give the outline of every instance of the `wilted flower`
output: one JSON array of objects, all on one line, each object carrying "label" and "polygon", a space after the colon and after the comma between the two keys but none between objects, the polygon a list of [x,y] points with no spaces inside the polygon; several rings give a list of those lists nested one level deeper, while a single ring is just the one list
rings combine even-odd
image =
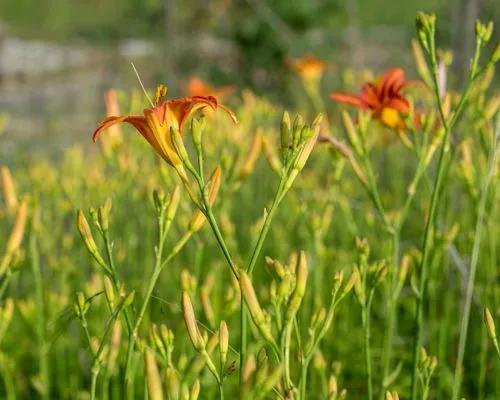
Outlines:
[{"label": "wilted flower", "polygon": [[370,110],[374,118],[378,119],[385,125],[391,128],[404,128],[404,122],[401,115],[408,113],[410,108],[408,100],[404,96],[402,92],[411,82],[406,80],[404,71],[399,68],[395,68],[387,71],[379,78],[373,82],[366,83],[362,86],[360,95],[356,95],[340,93],[333,93],[329,96],[334,100],[347,104],[352,105],[362,110]]}]

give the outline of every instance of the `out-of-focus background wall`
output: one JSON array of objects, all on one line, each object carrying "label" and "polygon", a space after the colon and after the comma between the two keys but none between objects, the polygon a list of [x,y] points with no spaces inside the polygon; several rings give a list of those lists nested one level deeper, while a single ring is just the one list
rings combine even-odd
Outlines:
[{"label": "out-of-focus background wall", "polygon": [[339,87],[338,75],[347,67],[358,69],[369,68],[377,72],[392,66],[406,67],[411,78],[413,71],[410,42],[414,34],[414,18],[418,10],[437,13],[439,21],[439,40],[454,51],[455,57],[452,80],[459,83],[467,67],[467,61],[473,46],[473,23],[476,18],[495,21],[500,26],[500,4],[495,0],[183,0],[0,0],[0,111],[8,114],[8,126],[0,140],[0,158],[22,151],[32,154],[42,153],[56,156],[60,149],[78,141],[87,141],[91,130],[103,115],[103,94],[109,86],[127,89],[138,86],[129,61],[134,61],[146,85],[153,86],[158,82],[166,83],[172,96],[183,95],[183,84],[189,77],[196,75],[215,85],[229,84],[263,93],[286,106],[294,106],[298,86],[285,61],[289,58],[311,54],[328,62],[329,67],[323,83],[325,93]]}]

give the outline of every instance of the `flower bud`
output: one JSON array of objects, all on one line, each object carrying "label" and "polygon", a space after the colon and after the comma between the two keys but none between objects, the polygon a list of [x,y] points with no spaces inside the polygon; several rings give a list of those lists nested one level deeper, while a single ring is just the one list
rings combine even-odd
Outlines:
[{"label": "flower bud", "polygon": [[205,348],[205,344],[203,339],[198,329],[196,319],[190,297],[186,291],[183,291],[181,300],[184,320],[188,331],[188,333],[194,347],[197,351],[201,351]]},{"label": "flower bud", "polygon": [[108,231],[109,227],[109,217],[111,210],[112,206],[112,202],[111,198],[107,197],[103,205],[99,207],[98,212],[98,221],[101,228],[104,232]]},{"label": "flower bud", "polygon": [[342,295],[342,297],[349,293],[352,289],[360,280],[360,275],[358,270],[354,269],[351,273],[348,280],[345,285],[342,291],[341,297]]},{"label": "flower bud", "polygon": [[257,326],[263,337],[270,342],[274,342],[274,338],[272,336],[269,325],[266,321],[266,318],[261,308],[254,290],[250,277],[244,271],[240,271],[239,282],[242,294],[250,312],[250,314],[254,322]]},{"label": "flower bud", "polygon": [[493,31],[493,22],[490,21],[487,25],[485,25],[478,20],[476,20],[475,25],[475,34],[477,38],[481,41],[483,45],[489,42],[490,39]]},{"label": "flower bud", "polygon": [[189,400],[198,400],[198,399],[200,392],[201,387],[200,380],[198,379],[196,379],[191,388],[190,397],[189,395]]},{"label": "flower bud", "polygon": [[148,394],[149,400],[163,400],[163,394],[162,385],[158,368],[156,361],[153,354],[150,350],[146,348],[144,354],[144,360],[146,380],[148,390]]},{"label": "flower bud", "polygon": [[484,313],[484,321],[487,329],[488,335],[493,342],[496,342],[497,338],[496,337],[496,329],[495,325],[494,320],[488,308],[485,308]]},{"label": "flower bud", "polygon": [[306,286],[308,274],[308,266],[306,257],[305,252],[301,251],[299,257],[296,269],[296,283],[295,288],[293,292],[289,301],[287,310],[285,315],[286,321],[291,321],[296,314],[299,308],[305,293]]},{"label": "flower bud", "polygon": [[27,217],[28,207],[27,199],[23,199],[18,209],[14,225],[7,242],[6,250],[7,254],[12,254],[16,252],[19,248],[23,239],[24,235]]},{"label": "flower bud", "polygon": [[113,285],[109,277],[105,276],[103,280],[104,282],[104,290],[106,298],[112,310],[114,308],[115,302],[115,295]]},{"label": "flower bud", "polygon": [[290,147],[291,131],[291,125],[289,113],[285,111],[282,117],[280,129],[281,144],[281,148],[282,152],[283,155],[287,153]]},{"label": "flower bud", "polygon": [[301,132],[304,126],[304,121],[302,117],[303,116],[297,115],[296,116],[293,122],[292,135],[292,144],[293,148],[295,148],[299,145],[301,136]]},{"label": "flower bud", "polygon": [[106,265],[99,252],[91,231],[90,227],[84,214],[81,210],[77,210],[77,227],[87,249],[100,265],[104,267]]},{"label": "flower bud", "polygon": [[8,167],[4,166],[0,168],[0,178],[1,184],[3,191],[3,196],[6,209],[10,212],[15,209],[18,203],[14,182],[12,176]]},{"label": "flower bud", "polygon": [[87,303],[85,296],[82,292],[78,292],[76,296],[75,310],[78,317],[81,318],[84,316],[87,311],[89,307],[89,303]]},{"label": "flower bud", "polygon": [[222,365],[225,365],[228,351],[229,343],[229,334],[227,325],[225,321],[222,321],[220,325],[219,332],[219,345],[221,361]]},{"label": "flower bud", "polygon": [[185,166],[189,169],[192,165],[181,135],[178,129],[171,127],[170,130],[170,136],[172,143],[179,158]]},{"label": "flower bud", "polygon": [[197,118],[193,118],[191,122],[191,127],[192,137],[193,143],[198,152],[201,152],[202,136],[206,126],[206,119],[202,116],[201,116]]},{"label": "flower bud", "polygon": [[283,369],[282,363],[277,366],[271,372],[267,374],[267,378],[264,382],[261,387],[261,391],[260,392],[264,394],[269,392],[277,385],[281,378]]},{"label": "flower bud", "polygon": [[172,368],[168,367],[165,372],[165,385],[167,393],[167,399],[172,400],[179,400],[180,384],[179,377],[176,371]]}]

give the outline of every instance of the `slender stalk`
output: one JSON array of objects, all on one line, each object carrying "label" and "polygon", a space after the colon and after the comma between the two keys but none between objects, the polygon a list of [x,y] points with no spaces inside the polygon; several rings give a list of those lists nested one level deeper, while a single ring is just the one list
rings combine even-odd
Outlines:
[{"label": "slender stalk", "polygon": [[458,399],[461,385],[463,370],[463,360],[465,352],[472,299],[474,290],[475,276],[480,253],[480,247],[482,234],[484,229],[484,225],[490,185],[496,168],[498,151],[497,149],[498,139],[500,136],[500,117],[495,136],[489,162],[488,172],[484,180],[479,201],[478,208],[471,260],[466,289],[466,294],[460,330],[457,360],[456,359],[452,400]]},{"label": "slender stalk", "polygon": [[432,245],[432,239],[437,211],[443,182],[445,175],[445,171],[446,159],[449,152],[449,139],[451,130],[461,114],[469,93],[472,84],[479,74],[476,74],[480,46],[477,44],[471,68],[471,75],[457,107],[449,120],[446,118],[442,104],[438,81],[439,80],[434,36],[432,34],[430,43],[431,47],[430,53],[435,97],[441,118],[444,130],[444,134],[440,148],[437,169],[437,173],[434,181],[430,205],[430,209],[425,228],[424,237],[422,247],[422,259],[420,265],[420,275],[419,290],[417,298],[415,321],[415,333],[413,349],[413,358],[411,392],[411,400],[417,400],[417,391],[419,352],[421,347],[423,326],[423,304],[426,294],[430,252]]},{"label": "slender stalk", "polygon": [[367,302],[363,305],[362,310],[362,322],[364,329],[364,337],[365,359],[365,363],[367,378],[367,388],[368,400],[373,400],[373,389],[372,376],[371,353],[371,343],[370,345],[371,329],[370,322],[371,306],[373,295],[373,290],[370,290],[370,293]]},{"label": "slender stalk", "polygon": [[138,315],[129,339],[129,344],[127,353],[127,357],[125,373],[125,378],[127,382],[130,378],[130,366],[136,341],[138,336],[138,332],[146,311],[154,289],[162,270],[168,263],[182,248],[186,244],[192,233],[188,230],[184,235],[172,249],[163,262],[162,260],[162,256],[165,238],[164,236],[165,232],[160,232],[160,237],[157,249],[155,267],[152,275],[150,279],[146,293]]},{"label": "slender stalk", "polygon": [[31,266],[34,278],[36,302],[38,308],[37,313],[37,330],[39,353],[39,365],[41,378],[43,385],[42,399],[48,399],[50,394],[50,378],[48,352],[48,345],[46,323],[46,318],[45,301],[43,293],[43,283],[40,266],[40,261],[38,247],[38,242],[35,228],[33,227],[30,237],[29,245]]},{"label": "slender stalk", "polygon": [[398,293],[396,291],[399,267],[399,257],[400,235],[399,231],[395,231],[392,236],[393,257],[390,286],[389,291],[390,291],[388,299],[388,316],[383,349],[383,354],[382,367],[383,371],[382,388],[380,395],[380,399],[383,400],[385,396],[385,392],[387,388],[387,379],[389,374],[394,337],[395,332],[397,308]]}]

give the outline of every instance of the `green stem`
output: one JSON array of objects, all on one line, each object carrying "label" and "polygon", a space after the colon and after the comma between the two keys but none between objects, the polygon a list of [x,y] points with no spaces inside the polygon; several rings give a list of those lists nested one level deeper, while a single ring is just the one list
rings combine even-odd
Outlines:
[{"label": "green stem", "polygon": [[168,263],[183,247],[191,236],[192,232],[188,231],[184,235],[172,249],[163,262],[162,261],[162,256],[165,238],[165,233],[162,229],[162,233],[161,231],[157,249],[155,267],[151,276],[145,296],[134,326],[129,337],[129,344],[127,354],[125,373],[125,380],[129,381],[131,377],[130,375],[131,371],[130,367],[139,329],[158,279],[163,269]]},{"label": "green stem", "polygon": [[92,371],[91,378],[91,385],[90,398],[91,400],[95,400],[96,397],[95,396],[96,392],[97,380],[99,372],[96,368],[96,370],[93,369]]},{"label": "green stem", "polygon": [[430,205],[430,211],[426,223],[422,248],[422,259],[420,265],[420,275],[419,290],[417,299],[415,321],[415,335],[413,349],[413,353],[411,391],[411,400],[417,400],[418,363],[421,344],[422,340],[423,322],[423,304],[426,293],[430,253],[437,209],[439,203],[441,191],[445,173],[446,157],[449,152],[449,138],[451,130],[461,114],[471,88],[472,84],[479,75],[476,73],[480,47],[477,44],[471,67],[471,74],[466,87],[463,93],[459,103],[453,113],[449,122],[445,115],[439,91],[438,74],[434,36],[432,35],[430,55],[433,74],[434,92],[444,130],[444,136],[440,148],[437,169],[437,173],[434,182]]},{"label": "green stem", "polygon": [[373,295],[373,290],[371,290],[367,302],[363,305],[362,310],[362,322],[364,329],[364,337],[365,359],[365,363],[367,378],[367,384],[368,400],[373,400],[373,388],[372,377],[371,354],[371,350],[370,337],[371,333],[370,320],[371,306]]},{"label": "green stem", "polygon": [[[479,200],[477,217],[473,245],[470,267],[466,289],[466,294],[461,324],[458,348],[458,352],[455,369],[452,400],[456,400],[459,396],[463,371],[463,360],[465,352],[472,299],[474,288],[475,276],[480,253],[480,246],[482,234],[485,223],[486,208],[488,199],[490,184],[493,178],[496,168],[498,151],[497,148],[498,139],[500,136],[500,123],[497,127],[496,137],[494,138],[493,147],[491,151],[489,166],[488,171],[482,186],[481,195]],[[500,118],[497,120],[500,122]]]},{"label": "green stem", "polygon": [[43,387],[42,399],[49,399],[50,389],[50,378],[48,352],[48,345],[46,325],[45,299],[43,293],[43,283],[40,266],[40,260],[38,248],[38,242],[35,229],[33,226],[29,243],[31,266],[35,284],[35,292],[37,307],[37,324],[38,350],[40,374]]},{"label": "green stem", "polygon": [[384,341],[382,366],[383,370],[382,387],[380,395],[380,400],[384,399],[386,389],[388,384],[387,379],[389,375],[391,358],[396,322],[398,295],[397,291],[399,264],[399,257],[400,235],[399,231],[395,231],[393,234],[393,258],[391,275],[391,279],[388,298],[388,317],[385,335],[385,341]]}]

